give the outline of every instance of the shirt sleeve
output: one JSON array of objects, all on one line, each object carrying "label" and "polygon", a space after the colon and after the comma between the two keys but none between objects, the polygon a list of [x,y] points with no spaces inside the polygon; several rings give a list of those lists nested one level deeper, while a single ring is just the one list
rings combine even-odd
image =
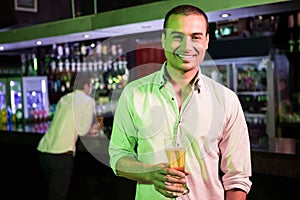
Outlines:
[{"label": "shirt sleeve", "polygon": [[244,113],[241,106],[237,96],[234,94],[232,98],[231,105],[228,106],[226,121],[222,139],[221,140],[219,145],[221,153],[221,170],[224,174],[222,177],[223,183],[225,190],[228,190],[236,188],[240,189],[248,193],[252,184],[252,182],[248,179],[251,175],[251,160],[250,156],[251,152],[248,132],[248,128],[246,123]]},{"label": "shirt sleeve", "polygon": [[83,136],[87,134],[92,126],[94,113],[95,107],[95,101],[91,98],[88,97],[87,99],[79,99],[81,98],[75,99],[73,101],[73,107],[74,113],[75,125],[77,132],[79,136]]},{"label": "shirt sleeve", "polygon": [[119,159],[124,156],[130,156],[136,158],[135,145],[136,147],[136,130],[134,124],[134,120],[131,112],[130,111],[133,106],[130,102],[126,94],[125,96],[127,90],[125,89],[119,98],[114,117],[114,119],[111,138],[110,139],[109,151],[110,159],[110,165],[115,174],[118,175],[116,171],[116,164]]}]

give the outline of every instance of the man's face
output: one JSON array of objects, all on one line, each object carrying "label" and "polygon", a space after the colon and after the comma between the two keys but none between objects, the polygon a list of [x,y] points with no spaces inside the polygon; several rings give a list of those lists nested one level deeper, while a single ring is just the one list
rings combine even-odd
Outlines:
[{"label": "man's face", "polygon": [[201,15],[191,15],[187,16],[181,15],[171,15],[168,21],[167,28],[162,36],[162,45],[164,49],[167,60],[168,65],[178,69],[184,72],[188,71],[197,67],[198,69],[200,63],[204,60],[205,52],[208,47],[209,37],[207,33],[207,24],[205,18]]},{"label": "man's face", "polygon": [[84,89],[83,89],[85,93],[85,94],[90,95],[92,94],[93,88],[93,83],[91,79],[90,82],[85,84],[84,87]]}]

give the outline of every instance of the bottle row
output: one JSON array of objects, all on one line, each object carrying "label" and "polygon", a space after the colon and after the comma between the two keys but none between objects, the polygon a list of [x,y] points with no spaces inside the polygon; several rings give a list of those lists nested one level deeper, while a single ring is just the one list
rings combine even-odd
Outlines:
[{"label": "bottle row", "polygon": [[82,43],[84,42],[57,44],[53,44],[49,49],[44,49],[45,53],[43,55],[39,55],[39,60],[35,53],[21,55],[22,71],[23,75],[28,76],[38,76],[36,74],[47,75],[48,79],[48,88],[50,93],[65,93],[71,91],[78,72],[87,72],[93,74],[95,85],[95,90],[104,90],[104,92],[99,91],[99,93],[106,94],[113,89],[123,87],[128,77],[128,63],[126,55],[123,52],[122,44],[110,44],[107,42],[94,41]]},{"label": "bottle row", "polygon": [[266,131],[266,119],[263,117],[248,117],[250,118],[246,118],[246,120],[249,130],[249,134],[251,146],[253,148],[259,148],[264,149],[268,148],[268,135]]},{"label": "bottle row", "polygon": [[48,50],[45,56],[45,63],[52,62],[54,60],[58,62],[63,62],[67,60],[71,62],[77,62],[81,63],[88,62],[98,62],[102,61],[104,63],[111,62],[119,60],[126,60],[126,55],[124,54],[122,44],[118,43],[119,44],[111,44],[107,41],[90,41],[88,42],[79,42],[71,43],[57,44],[53,44],[51,49]]},{"label": "bottle row", "polygon": [[248,95],[246,94],[238,95],[242,105],[244,112],[253,113],[258,113],[263,114],[267,112],[268,97],[266,93],[265,94],[257,95],[250,94]]},{"label": "bottle row", "polygon": [[0,114],[1,118],[1,123],[2,125],[11,124],[22,124],[23,122],[23,112],[21,107],[18,107],[15,113],[14,114],[10,106],[4,107],[6,106],[2,106]]}]

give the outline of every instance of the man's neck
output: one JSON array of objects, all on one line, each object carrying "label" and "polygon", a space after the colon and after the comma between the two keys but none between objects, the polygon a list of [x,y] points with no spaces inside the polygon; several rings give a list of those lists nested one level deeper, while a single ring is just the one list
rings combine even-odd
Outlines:
[{"label": "man's neck", "polygon": [[196,75],[197,75],[199,70],[197,68],[187,71],[184,72],[184,71],[177,70],[172,67],[170,67],[166,66],[166,68],[165,73],[169,80],[170,80],[171,84],[177,88],[182,88],[182,89],[187,87],[188,85],[192,84],[193,80],[194,80]]},{"label": "man's neck", "polygon": [[192,90],[191,83],[192,85],[198,73],[198,71],[196,68],[192,70],[185,72],[180,71],[175,69],[171,67],[166,67],[166,68],[165,72],[173,87],[177,101],[179,111],[181,108],[181,106],[184,101],[188,96]]}]

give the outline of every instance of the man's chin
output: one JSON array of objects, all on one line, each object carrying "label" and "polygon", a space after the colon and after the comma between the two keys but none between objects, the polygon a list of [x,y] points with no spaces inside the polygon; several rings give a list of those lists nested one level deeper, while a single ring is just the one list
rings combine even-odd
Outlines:
[{"label": "man's chin", "polygon": [[182,63],[182,68],[186,69],[186,71],[188,71],[195,68],[197,66],[193,63],[189,63],[191,62],[187,63]]}]

